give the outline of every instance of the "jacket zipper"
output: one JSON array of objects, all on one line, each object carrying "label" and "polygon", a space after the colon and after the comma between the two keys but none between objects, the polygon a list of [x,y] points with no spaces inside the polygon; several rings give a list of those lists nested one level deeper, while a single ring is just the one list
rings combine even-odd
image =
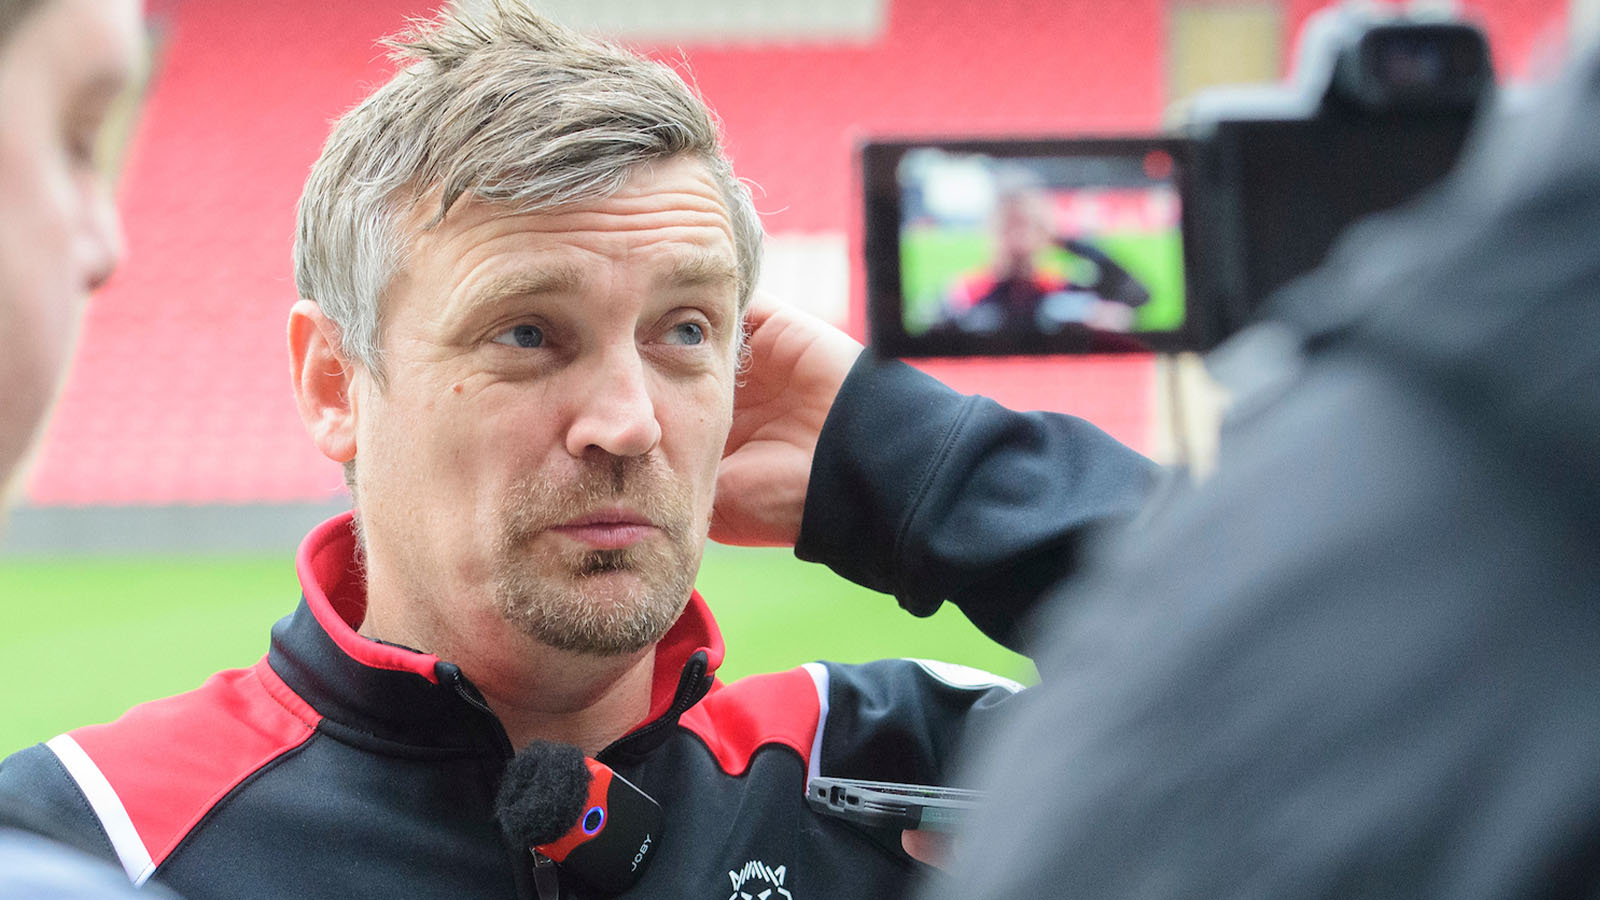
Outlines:
[{"label": "jacket zipper", "polygon": [[[704,697],[708,686],[705,677],[709,662],[704,651],[696,651],[685,664],[672,703],[664,714],[646,725],[614,741],[596,754],[597,759],[624,744],[666,728]],[[493,726],[491,731],[497,738],[503,759],[508,760],[514,755],[514,749],[503,727],[482,696],[459,669],[455,667],[451,679],[455,692],[470,706],[484,715]],[[560,900],[559,871],[554,861],[531,849],[533,884],[538,900]]]},{"label": "jacket zipper", "polygon": [[533,852],[534,863],[533,878],[539,900],[559,900],[560,894],[559,873],[555,862],[539,853]]},{"label": "jacket zipper", "polygon": [[696,651],[685,664],[673,702],[664,714],[640,728],[615,740],[595,755],[597,759],[610,753],[623,745],[661,730],[677,722],[681,715],[703,698],[707,689],[705,674],[708,667],[707,655],[702,651]]},{"label": "jacket zipper", "polygon": [[[532,869],[533,890],[539,900],[560,900],[560,884],[555,864],[530,848],[513,848],[513,876],[519,896],[528,897],[526,854],[531,854],[534,862]],[[451,684],[460,698],[470,707],[481,713],[495,738],[503,760],[509,761],[515,753],[505,730],[483,697],[459,669],[455,668],[451,675]]]},{"label": "jacket zipper", "polygon": [[503,759],[509,761],[514,754],[509,738],[500,722],[481,695],[460,670],[456,669],[452,676],[452,683],[458,695],[470,706],[484,715],[492,725],[491,732],[497,739],[497,743]]}]

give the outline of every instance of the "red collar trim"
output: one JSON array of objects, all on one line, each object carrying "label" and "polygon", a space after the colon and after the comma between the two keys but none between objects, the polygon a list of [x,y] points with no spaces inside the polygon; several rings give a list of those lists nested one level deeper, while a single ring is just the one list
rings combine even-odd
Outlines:
[{"label": "red collar trim", "polygon": [[698,591],[693,591],[685,610],[673,626],[657,645],[652,680],[651,706],[647,716],[635,728],[662,718],[674,702],[683,670],[695,652],[705,652],[707,659],[706,675],[713,675],[724,660],[725,647],[720,631],[708,606]]},{"label": "red collar trim", "polygon": [[[352,513],[344,513],[317,526],[302,542],[297,558],[297,570],[307,604],[317,621],[342,651],[358,662],[374,668],[417,674],[436,684],[438,657],[370,640],[355,632],[366,614],[366,586],[364,573],[357,563]],[[724,659],[725,646],[717,624],[702,596],[695,590],[679,619],[657,645],[653,674],[651,707],[647,723],[665,714],[673,702],[683,668],[696,651],[706,652],[709,674],[715,672]]]},{"label": "red collar trim", "polygon": [[[970,294],[970,300],[980,297],[992,290],[1004,280],[992,269],[969,277],[959,283],[962,290]],[[1052,272],[1034,270],[1029,279],[1033,286],[1046,291],[1063,290],[1072,286],[1070,281]]]},{"label": "red collar trim", "polygon": [[354,660],[373,668],[417,674],[436,684],[438,657],[370,640],[355,632],[364,618],[366,607],[366,586],[364,572],[357,562],[356,541],[353,529],[353,513],[344,513],[317,526],[302,542],[297,557],[297,571],[306,601],[314,617],[339,648]]}]

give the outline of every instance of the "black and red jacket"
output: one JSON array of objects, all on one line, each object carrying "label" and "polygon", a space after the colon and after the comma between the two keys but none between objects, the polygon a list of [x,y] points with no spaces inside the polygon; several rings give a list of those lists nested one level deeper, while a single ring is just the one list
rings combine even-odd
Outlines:
[{"label": "black and red jacket", "polygon": [[[528,851],[504,840],[492,815],[497,784],[512,749],[504,730],[455,663],[358,636],[366,598],[348,515],[321,525],[304,541],[297,564],[305,596],[297,609],[274,627],[268,656],[251,668],[218,673],[196,691],[138,706],[113,723],[80,728],[0,762],[0,804],[27,804],[63,830],[59,835],[118,859],[133,880],[167,883],[189,898],[535,897]],[[876,833],[812,813],[803,796],[808,773],[939,784],[960,735],[1012,693],[1012,686],[976,682],[935,664],[900,659],[855,666],[821,663],[724,684],[714,678],[724,648],[711,614],[698,594],[657,648],[650,715],[597,756],[658,800],[668,818],[655,860],[627,895],[656,898],[805,900],[900,896],[915,865],[900,850],[898,833]],[[568,883],[561,896],[580,896]]]},{"label": "black and red jacket", "polygon": [[[527,850],[506,844],[493,818],[494,793],[511,748],[502,728],[455,664],[357,636],[366,600],[347,517],[319,526],[304,543],[298,563],[305,600],[274,628],[268,657],[250,669],[220,673],[195,692],[137,707],[113,724],[83,728],[0,761],[0,821],[18,822],[119,860],[134,879],[171,883],[189,898],[536,897]],[[598,757],[659,800],[668,820],[655,859],[628,896],[704,900],[813,900],[902,896],[914,865],[900,850],[898,833],[875,833],[810,812],[803,795],[808,774],[948,784],[951,757],[963,731],[986,731],[1012,690],[936,664],[899,660],[857,665],[815,664],[723,685],[713,678],[723,646],[706,604],[697,596],[658,647],[651,710],[646,720]],[[910,613],[927,616],[948,599],[988,636],[1021,649],[1032,603],[1083,556],[1086,535],[1136,512],[1156,474],[1153,465],[1081,419],[1037,413],[1015,414],[977,397],[962,398],[911,368],[864,356],[846,379],[819,441],[796,555],[896,598]]]}]

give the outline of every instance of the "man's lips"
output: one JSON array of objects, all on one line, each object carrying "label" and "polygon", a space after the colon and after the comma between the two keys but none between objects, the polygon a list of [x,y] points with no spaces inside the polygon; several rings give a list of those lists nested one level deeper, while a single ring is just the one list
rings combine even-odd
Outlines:
[{"label": "man's lips", "polygon": [[553,526],[548,530],[597,549],[623,549],[639,542],[658,530],[650,518],[631,510],[619,508],[588,513]]}]

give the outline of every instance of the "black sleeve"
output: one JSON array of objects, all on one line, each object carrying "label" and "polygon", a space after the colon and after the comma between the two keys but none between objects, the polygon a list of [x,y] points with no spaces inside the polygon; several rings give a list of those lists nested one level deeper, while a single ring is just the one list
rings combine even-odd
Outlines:
[{"label": "black sleeve", "polygon": [[7,827],[38,834],[96,857],[116,862],[117,857],[108,837],[88,803],[54,755],[42,744],[19,751],[0,762],[0,827]]},{"label": "black sleeve", "polygon": [[1060,246],[1072,253],[1091,261],[1098,270],[1098,276],[1089,289],[1103,299],[1124,303],[1131,307],[1140,307],[1150,300],[1148,289],[1137,281],[1130,273],[1097,247],[1084,241],[1069,238],[1059,241]]},{"label": "black sleeve", "polygon": [[1012,412],[985,398],[960,395],[908,366],[863,355],[849,375],[827,419],[816,452],[796,556],[827,565],[848,580],[895,596],[903,607],[917,615],[930,615],[948,598],[989,636],[1017,650],[1023,642],[1017,627],[1045,588],[1075,568],[1086,537],[1096,526],[1131,518],[1157,475],[1157,466],[1084,420],[1057,414]]},{"label": "black sleeve", "polygon": [[[974,669],[927,660],[891,659],[856,665],[823,663],[828,674],[827,708],[814,765],[821,776],[924,785],[960,786],[960,753],[969,736],[993,730],[1016,713],[1017,705],[1026,703],[1031,692],[1010,681]],[[862,830],[894,856],[903,857],[899,828],[862,826]]]},{"label": "black sleeve", "polygon": [[953,785],[958,751],[967,734],[987,729],[1027,694],[1018,684],[968,667],[926,660],[894,659],[851,665],[824,662],[829,675],[828,709],[818,763],[820,775],[931,785]]}]

